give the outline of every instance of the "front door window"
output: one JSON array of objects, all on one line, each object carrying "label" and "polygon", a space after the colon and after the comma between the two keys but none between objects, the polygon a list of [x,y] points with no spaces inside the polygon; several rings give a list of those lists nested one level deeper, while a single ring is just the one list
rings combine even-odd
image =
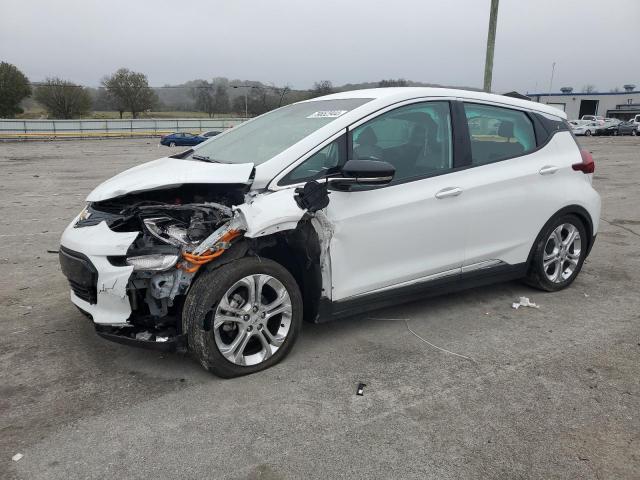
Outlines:
[{"label": "front door window", "polygon": [[396,170],[393,183],[403,182],[413,178],[418,178],[440,174],[451,169],[453,165],[452,148],[451,121],[449,103],[445,101],[435,101],[408,105],[385,113],[355,128],[351,133],[351,159],[360,159],[381,160],[392,164]]}]

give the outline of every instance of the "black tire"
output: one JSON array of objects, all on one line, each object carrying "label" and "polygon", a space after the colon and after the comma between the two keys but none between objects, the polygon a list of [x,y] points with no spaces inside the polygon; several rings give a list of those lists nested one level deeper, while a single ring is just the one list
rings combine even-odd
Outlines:
[{"label": "black tire", "polygon": [[170,142],[169,145],[169,147],[175,147],[176,145],[176,143],[174,142]]},{"label": "black tire", "polygon": [[[525,283],[540,290],[552,292],[561,290],[567,287],[575,280],[581,269],[587,253],[588,245],[591,239],[587,237],[587,231],[582,220],[573,214],[558,216],[547,223],[537,238],[534,245],[529,266],[528,273],[525,279]],[[562,224],[571,224],[576,227],[579,232],[581,240],[580,256],[577,264],[571,275],[563,281],[557,283],[548,279],[543,267],[543,259],[549,238],[554,230]]]},{"label": "black tire", "polygon": [[[271,367],[283,359],[289,352],[293,346],[301,328],[303,315],[303,305],[301,293],[296,281],[287,269],[272,260],[253,257],[245,257],[212,270],[205,271],[194,281],[186,298],[183,311],[183,325],[187,336],[189,352],[207,370],[222,378],[231,378],[249,374]],[[275,353],[264,362],[249,366],[240,366],[226,359],[219,350],[215,340],[213,326],[206,324],[207,315],[211,310],[215,311],[224,294],[238,281],[247,276],[256,274],[267,274],[278,280],[286,289],[291,301],[292,311],[291,323],[285,340]]]},{"label": "black tire", "polygon": [[592,134],[590,130],[586,130],[585,135],[586,136],[591,136]]}]

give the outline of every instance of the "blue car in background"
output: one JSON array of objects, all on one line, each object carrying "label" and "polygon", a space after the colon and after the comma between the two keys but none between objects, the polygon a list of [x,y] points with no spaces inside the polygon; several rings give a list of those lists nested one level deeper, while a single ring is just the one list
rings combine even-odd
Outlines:
[{"label": "blue car in background", "polygon": [[171,147],[178,146],[191,146],[196,145],[206,140],[206,137],[185,132],[178,132],[167,135],[161,137],[160,144]]}]

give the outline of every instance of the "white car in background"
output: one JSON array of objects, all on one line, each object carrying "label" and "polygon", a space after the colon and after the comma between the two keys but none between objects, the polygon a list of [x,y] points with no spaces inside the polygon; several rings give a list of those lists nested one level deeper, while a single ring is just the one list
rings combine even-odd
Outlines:
[{"label": "white car in background", "polygon": [[479,92],[446,89],[409,87],[348,91],[285,106],[251,120],[176,155],[138,165],[107,180],[89,194],[86,207],[68,226],[61,237],[60,262],[71,288],[71,301],[91,318],[98,334],[113,341],[159,349],[186,348],[203,367],[224,378],[262,371],[283,359],[292,348],[304,321],[323,322],[444,292],[519,278],[542,291],[557,291],[568,287],[576,278],[597,236],[601,199],[592,186],[594,158],[573,139],[563,112],[543,104]]},{"label": "white car in background", "polygon": [[583,115],[580,120],[587,121],[591,121],[596,123],[597,125],[604,126],[605,122],[605,118],[601,116],[593,115]]},{"label": "white car in background", "polygon": [[574,135],[583,136],[581,135],[587,136],[596,135],[598,131],[601,127],[597,123],[593,121],[583,120],[575,120],[568,122]]}]

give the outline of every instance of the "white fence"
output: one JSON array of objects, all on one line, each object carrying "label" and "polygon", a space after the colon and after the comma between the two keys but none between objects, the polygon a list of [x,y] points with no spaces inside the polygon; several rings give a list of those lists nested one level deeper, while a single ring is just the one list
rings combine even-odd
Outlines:
[{"label": "white fence", "polygon": [[121,120],[117,119],[101,120],[92,119],[88,120],[22,120],[0,119],[0,138],[58,137],[91,136],[151,136],[180,131],[197,133],[210,130],[222,130],[233,127],[243,122],[245,118],[218,118],[210,119],[205,118],[201,119],[149,119]]}]

